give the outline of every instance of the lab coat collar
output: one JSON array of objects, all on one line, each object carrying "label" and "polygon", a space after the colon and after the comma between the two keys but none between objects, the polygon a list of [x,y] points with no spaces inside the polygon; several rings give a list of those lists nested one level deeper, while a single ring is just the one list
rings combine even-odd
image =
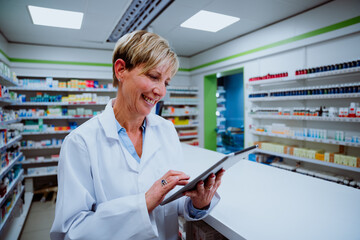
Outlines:
[{"label": "lab coat collar", "polygon": [[[145,139],[143,149],[143,153],[141,159],[141,164],[146,163],[148,159],[152,157],[160,147],[160,143],[157,140],[157,127],[161,122],[161,118],[153,113],[150,113],[146,118],[146,128]],[[106,106],[104,112],[99,116],[99,120],[101,125],[104,130],[106,137],[116,140],[119,140],[117,129],[116,120],[113,110],[112,104],[115,99],[111,99]]]},{"label": "lab coat collar", "polygon": [[[118,139],[118,134],[116,122],[117,121],[114,114],[112,105],[115,100],[116,99],[111,99],[106,106],[104,112],[99,116],[99,120],[104,130],[107,137],[109,138]],[[160,124],[160,119],[154,113],[150,113],[146,118],[146,130],[150,127],[154,127]]]},{"label": "lab coat collar", "polygon": [[119,139],[117,131],[116,120],[113,110],[112,103],[115,99],[111,99],[106,106],[104,111],[103,112],[99,117],[99,120],[101,125],[104,130],[106,137],[118,140]]}]

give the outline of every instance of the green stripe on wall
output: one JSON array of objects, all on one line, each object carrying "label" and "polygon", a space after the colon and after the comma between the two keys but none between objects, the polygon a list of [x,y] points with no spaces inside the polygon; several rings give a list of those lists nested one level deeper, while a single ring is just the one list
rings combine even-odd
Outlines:
[{"label": "green stripe on wall", "polygon": [[[189,72],[216,64],[239,57],[243,56],[264,50],[276,47],[301,40],[319,35],[360,23],[360,16],[359,16],[325,27],[306,33],[286,39],[269,44],[256,48],[223,58],[216,60],[188,69],[184,68],[180,68],[179,71],[184,72]],[[42,60],[31,59],[15,58],[11,58],[6,55],[5,52],[0,49],[0,53],[6,57],[10,62],[36,63],[49,64],[57,64],[74,65],[93,66],[110,67],[113,65],[110,63],[100,63],[82,62],[64,61]]]}]

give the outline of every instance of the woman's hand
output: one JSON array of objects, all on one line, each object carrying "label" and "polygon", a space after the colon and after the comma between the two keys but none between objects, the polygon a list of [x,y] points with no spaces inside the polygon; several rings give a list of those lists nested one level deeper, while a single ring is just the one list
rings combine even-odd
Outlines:
[{"label": "woman's hand", "polygon": [[187,181],[190,177],[184,173],[179,171],[169,170],[163,177],[155,182],[152,186],[145,194],[146,202],[148,210],[150,214],[163,200],[167,193],[173,189],[176,185],[185,185],[189,182]]},{"label": "woman's hand", "polygon": [[207,208],[210,204],[212,199],[221,183],[221,179],[224,174],[225,170],[221,169],[216,175],[213,172],[205,181],[200,181],[197,185],[196,190],[186,192],[185,195],[191,198],[194,207],[198,209],[202,209]]}]

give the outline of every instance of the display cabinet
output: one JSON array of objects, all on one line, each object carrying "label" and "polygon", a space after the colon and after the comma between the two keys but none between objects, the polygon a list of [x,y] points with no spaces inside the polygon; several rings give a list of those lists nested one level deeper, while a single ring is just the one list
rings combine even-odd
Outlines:
[{"label": "display cabinet", "polygon": [[[288,164],[293,166],[292,170],[303,167],[322,172],[328,172],[331,176],[341,175],[356,181],[360,181],[360,88],[360,67],[355,64],[338,66],[334,65],[295,71],[294,75],[257,80],[251,79],[248,84],[249,88],[248,100],[250,104],[248,115],[251,121],[247,128],[254,142],[263,143],[273,143],[270,149],[259,149],[258,152],[268,156],[275,156],[279,157]],[[292,152],[295,148],[296,154]]]},{"label": "display cabinet", "polygon": [[197,146],[199,145],[198,134],[198,127],[199,123],[198,118],[198,89],[194,87],[172,87],[167,87],[167,93],[163,100],[158,105],[157,109],[157,113],[166,119],[172,121],[177,131],[180,141],[192,145]]}]

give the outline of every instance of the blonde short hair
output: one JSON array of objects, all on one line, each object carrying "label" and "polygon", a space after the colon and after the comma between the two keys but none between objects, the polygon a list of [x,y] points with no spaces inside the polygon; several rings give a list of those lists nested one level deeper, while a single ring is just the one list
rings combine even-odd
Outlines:
[{"label": "blonde short hair", "polygon": [[175,75],[178,69],[179,65],[178,59],[176,53],[170,49],[168,41],[156,34],[152,33],[143,30],[139,30],[127,34],[121,37],[117,42],[114,49],[113,54],[112,62],[113,66],[113,86],[116,87],[118,86],[118,80],[116,77],[114,69],[114,64],[117,59],[121,59],[124,60],[126,69],[131,70],[141,64],[145,64],[141,73],[145,73],[154,68],[163,65],[168,65],[168,67],[171,72],[171,78]]}]

